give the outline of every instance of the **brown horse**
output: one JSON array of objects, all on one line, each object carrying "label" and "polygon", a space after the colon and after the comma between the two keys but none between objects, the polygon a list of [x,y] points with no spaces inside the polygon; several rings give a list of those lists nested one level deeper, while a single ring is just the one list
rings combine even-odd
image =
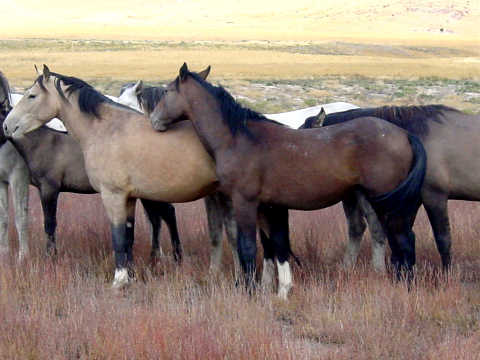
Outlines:
[{"label": "brown horse", "polygon": [[[429,160],[424,184],[422,188],[421,199],[431,224],[437,247],[441,257],[444,270],[448,269],[451,262],[451,235],[447,205],[449,199],[480,201],[480,166],[477,170],[475,154],[480,153],[480,115],[469,115],[452,108],[440,105],[429,105],[425,106],[388,106],[373,108],[358,109],[326,115],[322,125],[312,118],[305,127],[329,126],[345,122],[362,116],[374,116],[385,120],[398,126],[419,137],[424,145]],[[349,226],[349,240],[348,251],[345,259],[348,264],[353,264],[356,260],[361,239],[366,227],[362,207],[354,203],[345,209]],[[383,248],[384,236],[382,232],[373,231],[373,241],[379,249]],[[370,229],[378,228],[378,220],[374,217],[366,217]]]},{"label": "brown horse", "polygon": [[[356,193],[362,194],[372,202],[386,230],[392,249],[392,258],[399,276],[403,267],[410,271],[414,264],[414,236],[411,228],[419,203],[419,194],[425,172],[426,158],[423,147],[418,139],[395,126],[376,118],[363,118],[337,126],[305,130],[294,130],[281,126],[257,113],[242,107],[222,87],[214,87],[197,74],[190,72],[184,63],[177,78],[167,86],[166,92],[151,116],[152,124],[156,130],[165,131],[175,121],[187,118],[191,120],[204,146],[215,160],[220,190],[231,197],[238,229],[238,248],[242,266],[250,283],[255,269],[256,244],[255,240],[257,211],[260,203],[276,206],[278,218],[288,209],[312,210],[330,206],[340,201],[355,198]],[[288,226],[272,217],[270,225],[274,243],[288,232]]]}]

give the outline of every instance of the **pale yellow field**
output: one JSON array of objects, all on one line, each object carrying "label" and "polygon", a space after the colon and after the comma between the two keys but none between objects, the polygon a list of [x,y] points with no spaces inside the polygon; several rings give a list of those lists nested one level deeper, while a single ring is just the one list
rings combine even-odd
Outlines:
[{"label": "pale yellow field", "polygon": [[[353,3],[347,0],[252,1],[186,0],[148,0],[137,3],[125,0],[101,1],[86,0],[76,3],[57,0],[42,2],[30,0],[2,1],[3,16],[0,25],[0,39],[77,39],[148,40],[152,42],[169,41],[162,46],[152,46],[148,41],[142,47],[111,50],[99,46],[77,49],[74,43],[62,49],[45,44],[30,48],[11,49],[0,45],[0,68],[16,86],[27,86],[34,77],[33,64],[48,63],[54,71],[89,79],[97,78],[121,80],[144,79],[148,81],[171,79],[184,60],[194,69],[212,64],[214,77],[221,79],[295,79],[332,75],[411,78],[430,77],[480,79],[480,1],[461,0],[404,1],[366,0]],[[346,54],[337,49],[344,44],[353,45],[355,50]],[[307,51],[295,51],[292,46],[307,47]],[[368,49],[372,44],[383,47]],[[323,47],[322,51],[315,51],[316,46]],[[414,50],[427,48],[425,52]]]}]

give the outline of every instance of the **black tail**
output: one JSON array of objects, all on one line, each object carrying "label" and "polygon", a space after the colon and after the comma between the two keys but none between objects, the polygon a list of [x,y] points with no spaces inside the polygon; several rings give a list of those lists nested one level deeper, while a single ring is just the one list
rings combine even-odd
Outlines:
[{"label": "black tail", "polygon": [[406,215],[410,214],[412,210],[416,210],[421,202],[420,192],[423,184],[426,170],[427,158],[425,150],[420,140],[414,135],[408,133],[408,138],[411,145],[414,156],[413,165],[406,179],[396,188],[390,192],[374,197],[369,198],[373,207],[378,211],[386,215],[393,214],[402,215]]}]

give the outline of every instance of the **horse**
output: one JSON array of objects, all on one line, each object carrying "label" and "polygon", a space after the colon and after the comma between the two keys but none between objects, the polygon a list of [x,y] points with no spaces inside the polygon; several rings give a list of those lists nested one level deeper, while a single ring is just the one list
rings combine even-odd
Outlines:
[{"label": "horse", "polygon": [[[421,193],[421,199],[432,228],[437,248],[441,257],[443,270],[447,272],[451,263],[451,233],[448,212],[448,199],[475,201],[480,201],[480,166],[478,169],[472,156],[480,152],[480,115],[468,115],[456,109],[442,105],[425,105],[423,106],[386,106],[374,108],[364,108],[326,115],[322,126],[329,126],[350,121],[359,117],[368,116],[375,116],[398,126],[419,137],[425,147],[428,159],[428,163],[425,180]],[[366,227],[361,206],[353,205],[354,211],[346,211],[347,219],[350,229],[349,248],[353,249],[346,261],[351,264],[355,263],[363,233]],[[383,250],[384,238],[383,232],[374,232],[372,237],[378,248]],[[378,228],[378,220],[374,217],[366,217],[369,228]],[[352,229],[352,224],[357,224],[356,229]]]},{"label": "horse", "polygon": [[[92,187],[99,192],[111,224],[112,242],[115,255],[115,273],[112,285],[113,289],[124,288],[130,281],[129,268],[133,261],[133,217],[136,198],[169,202],[186,202],[195,200],[215,192],[218,186],[218,181],[213,160],[205,150],[190,122],[179,122],[168,134],[157,133],[138,111],[110,100],[81,79],[51,72],[44,64],[43,74],[38,77],[17,105],[8,115],[3,124],[4,133],[15,140],[36,129],[55,117],[59,118],[65,125],[69,133],[78,141],[84,157],[86,171]],[[275,208],[265,207],[262,213],[266,217],[271,217]],[[291,253],[287,239],[283,239],[282,245]],[[183,149],[180,153],[171,149]],[[282,270],[282,275],[286,276],[287,272]]]},{"label": "horse", "polygon": [[[63,131],[64,127],[60,120],[54,119],[43,126],[19,139],[7,141],[11,148],[10,155],[20,164],[26,164],[26,177],[22,183],[27,188],[22,190],[23,197],[22,201],[28,202],[28,183],[38,188],[44,217],[44,228],[46,239],[47,254],[56,254],[56,242],[55,235],[57,223],[56,219],[57,203],[60,192],[66,192],[88,194],[96,193],[89,181],[85,170],[83,156],[79,145],[73,138]],[[159,242],[161,223],[162,218],[166,223],[170,233],[175,260],[180,261],[182,257],[182,251],[179,238],[174,207],[170,204],[141,199],[141,201],[150,224],[152,246],[151,253],[152,260],[163,254]],[[1,75],[0,89],[5,93],[10,92],[6,77]],[[12,94],[11,98],[14,105],[19,101],[18,94]],[[11,109],[10,101],[7,110],[4,115],[8,115]],[[3,126],[4,117],[0,122]]]},{"label": "horse", "polygon": [[[204,198],[207,216],[208,228],[211,242],[210,265],[210,270],[214,273],[219,271],[223,251],[223,247],[221,241],[224,226],[232,253],[234,263],[235,275],[237,282],[239,278],[240,265],[238,256],[236,238],[235,234],[236,228],[230,199],[220,192],[216,192]],[[134,83],[129,83],[122,86],[117,102],[126,105],[144,113],[148,118],[160,100],[164,93],[164,88],[160,86],[144,86],[141,80]],[[260,229],[260,237],[264,250],[263,267],[261,277],[261,284],[265,289],[269,289],[273,288],[275,268],[275,252],[269,244],[270,240],[264,229]],[[285,266],[281,267],[277,267],[279,278],[285,280],[279,282],[279,288],[278,293],[279,297],[285,299],[292,285],[292,277],[290,273],[284,273],[291,271]]]},{"label": "horse", "polygon": [[[224,88],[213,86],[196,73],[190,72],[185,62],[180,69],[179,74],[166,88],[166,92],[151,115],[152,127],[167,135],[179,120],[190,119],[203,145],[214,158],[220,191],[226,193],[232,200],[237,228],[238,251],[247,284],[252,284],[255,271],[256,241],[256,222],[259,205],[264,204],[275,207],[275,215],[271,219],[270,227],[274,243],[288,234],[288,223],[282,215],[288,213],[288,209],[311,210],[328,207],[340,201],[351,201],[357,196],[363,196],[372,204],[386,231],[392,251],[392,261],[399,279],[406,274],[410,280],[415,262],[413,220],[420,205],[419,195],[426,169],[426,154],[419,139],[396,126],[377,118],[367,117],[334,126],[303,130],[290,129],[238,104]],[[281,264],[288,263],[286,256],[279,259]]]},{"label": "horse", "polygon": [[[12,188],[13,201],[15,212],[15,223],[19,241],[18,259],[20,262],[25,258],[29,251],[28,240],[28,205],[30,176],[27,164],[12,144],[2,133],[0,136],[0,256],[5,257],[9,252],[8,229],[9,208],[8,193],[8,186]],[[0,71],[0,121],[2,123],[12,108],[10,91],[8,82],[5,76]]]}]

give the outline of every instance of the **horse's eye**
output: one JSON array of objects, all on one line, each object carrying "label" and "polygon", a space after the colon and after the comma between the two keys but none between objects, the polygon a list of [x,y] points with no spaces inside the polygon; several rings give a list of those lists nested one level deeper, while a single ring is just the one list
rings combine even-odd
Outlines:
[{"label": "horse's eye", "polygon": [[33,99],[37,96],[32,94],[28,96],[29,99]]}]

